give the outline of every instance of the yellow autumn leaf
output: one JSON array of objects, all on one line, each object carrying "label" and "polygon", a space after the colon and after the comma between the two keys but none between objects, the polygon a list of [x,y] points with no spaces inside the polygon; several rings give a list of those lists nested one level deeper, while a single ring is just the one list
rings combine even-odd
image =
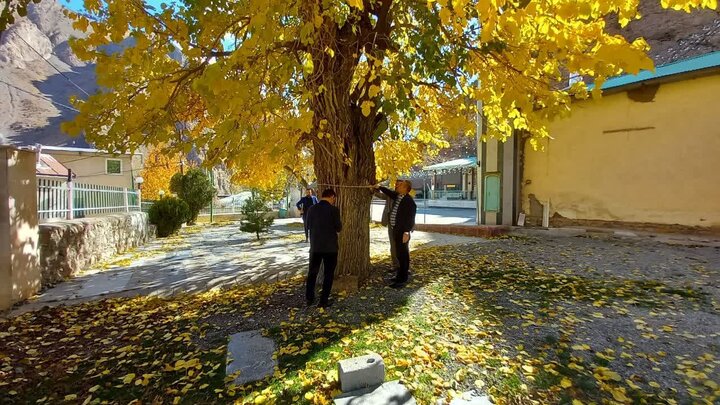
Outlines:
[{"label": "yellow autumn leaf", "polygon": [[371,114],[371,110],[375,105],[375,103],[371,101],[367,100],[366,100],[362,102],[361,106],[362,114],[367,117]]},{"label": "yellow autumn leaf", "polygon": [[369,98],[373,99],[374,98],[379,94],[381,89],[380,86],[375,85],[371,85],[368,91],[368,94]]},{"label": "yellow autumn leaf", "polygon": [[314,395],[312,392],[307,392],[306,394],[305,392],[304,398],[309,401],[311,401],[313,399]]},{"label": "yellow autumn leaf", "polygon": [[561,380],[560,384],[562,388],[568,388],[572,386],[572,382],[569,378],[565,377]]},{"label": "yellow autumn leaf", "polygon": [[124,384],[128,384],[131,383],[134,379],[136,375],[133,373],[132,373],[125,375],[122,379],[122,380]]},{"label": "yellow autumn leaf", "polygon": [[346,0],[349,6],[362,10],[364,9],[363,0]]},{"label": "yellow autumn leaf", "polygon": [[612,389],[611,393],[613,397],[616,401],[623,402],[628,402],[629,398],[625,395],[624,389],[620,388],[614,388],[616,389]]},{"label": "yellow autumn leaf", "polygon": [[77,395],[75,394],[68,394],[70,395],[66,395],[64,398],[65,401],[72,401],[77,399]]},{"label": "yellow autumn leaf", "polygon": [[266,396],[261,394],[262,395],[258,395],[254,400],[254,404],[263,404],[267,401],[267,397]]}]

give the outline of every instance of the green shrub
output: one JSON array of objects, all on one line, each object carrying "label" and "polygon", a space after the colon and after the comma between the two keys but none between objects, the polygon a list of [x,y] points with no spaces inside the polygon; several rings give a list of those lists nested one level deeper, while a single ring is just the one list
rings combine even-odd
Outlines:
[{"label": "green shrub", "polygon": [[241,208],[241,213],[243,214],[243,218],[241,222],[241,231],[246,232],[255,233],[258,240],[260,239],[260,232],[268,232],[270,227],[274,221],[273,217],[268,215],[271,211],[267,206],[268,201],[263,197],[253,192],[253,196],[247,199],[243,204]]},{"label": "green shrub", "polygon": [[150,208],[148,212],[150,223],[156,226],[157,230],[156,235],[160,238],[169,236],[179,231],[183,223],[189,219],[190,215],[190,211],[187,203],[179,198],[171,197],[164,197],[154,203]]},{"label": "green shrub", "polygon": [[204,170],[197,168],[191,168],[184,174],[177,173],[171,178],[170,185],[170,190],[187,203],[190,213],[188,224],[195,224],[200,211],[209,204],[211,203],[215,194],[215,189]]}]

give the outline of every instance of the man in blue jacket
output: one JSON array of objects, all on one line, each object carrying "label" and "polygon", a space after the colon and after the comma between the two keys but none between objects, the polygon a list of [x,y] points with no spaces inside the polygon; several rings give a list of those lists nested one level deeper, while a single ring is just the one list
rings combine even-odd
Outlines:
[{"label": "man in blue jacket", "polygon": [[404,180],[396,183],[395,190],[391,190],[382,186],[377,189],[388,196],[393,202],[389,218],[389,226],[395,245],[397,258],[400,265],[390,287],[395,288],[401,288],[405,286],[409,278],[409,269],[410,263],[409,244],[411,232],[414,230],[417,206],[413,199],[409,194],[412,189],[412,183],[408,180]]},{"label": "man in blue jacket", "polygon": [[308,242],[308,233],[307,218],[307,214],[310,208],[314,205],[318,203],[317,198],[313,194],[313,190],[309,187],[306,191],[306,196],[301,198],[295,206],[300,210],[304,226],[305,236],[305,242]]},{"label": "man in blue jacket", "polygon": [[315,299],[315,288],[316,280],[321,264],[324,266],[324,278],[319,307],[327,307],[331,305],[329,299],[334,277],[334,272],[337,265],[338,247],[338,235],[342,228],[339,208],[335,207],[336,199],[336,193],[331,189],[326,189],[322,193],[320,202],[314,205],[308,210],[306,222],[310,238],[310,260],[308,277],[306,283],[306,298],[308,305],[312,305]]}]

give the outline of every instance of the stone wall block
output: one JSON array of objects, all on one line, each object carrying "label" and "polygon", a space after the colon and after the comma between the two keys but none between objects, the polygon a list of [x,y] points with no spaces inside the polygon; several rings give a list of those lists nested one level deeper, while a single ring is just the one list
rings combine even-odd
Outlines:
[{"label": "stone wall block", "polygon": [[40,259],[43,286],[49,286],[73,276],[78,272],[145,243],[151,238],[150,226],[146,213],[134,212],[71,220],[58,220],[40,224]]}]

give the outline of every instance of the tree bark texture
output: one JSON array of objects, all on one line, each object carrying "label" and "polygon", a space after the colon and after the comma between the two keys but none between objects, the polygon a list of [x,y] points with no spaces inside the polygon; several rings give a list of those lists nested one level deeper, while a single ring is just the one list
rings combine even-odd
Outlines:
[{"label": "tree bark texture", "polygon": [[[339,240],[339,259],[336,273],[338,289],[355,289],[369,277],[370,207],[373,193],[369,186],[376,183],[376,170],[373,144],[377,127],[382,120],[375,107],[368,115],[362,113],[360,106],[364,93],[353,87],[353,79],[363,51],[382,57],[384,41],[390,29],[389,17],[390,0],[377,3],[375,12],[379,21],[374,25],[367,16],[356,22],[361,29],[356,29],[351,22],[339,28],[330,18],[323,22],[316,37],[321,39],[310,47],[309,52],[312,56],[313,72],[306,77],[306,88],[312,92],[311,106],[314,114],[313,132],[310,136],[314,151],[314,168],[320,193],[324,188],[333,188],[337,194],[337,205],[341,212],[343,227]],[[380,85],[381,79],[379,74],[366,77],[364,86]],[[332,49],[332,54],[326,51]]]}]

